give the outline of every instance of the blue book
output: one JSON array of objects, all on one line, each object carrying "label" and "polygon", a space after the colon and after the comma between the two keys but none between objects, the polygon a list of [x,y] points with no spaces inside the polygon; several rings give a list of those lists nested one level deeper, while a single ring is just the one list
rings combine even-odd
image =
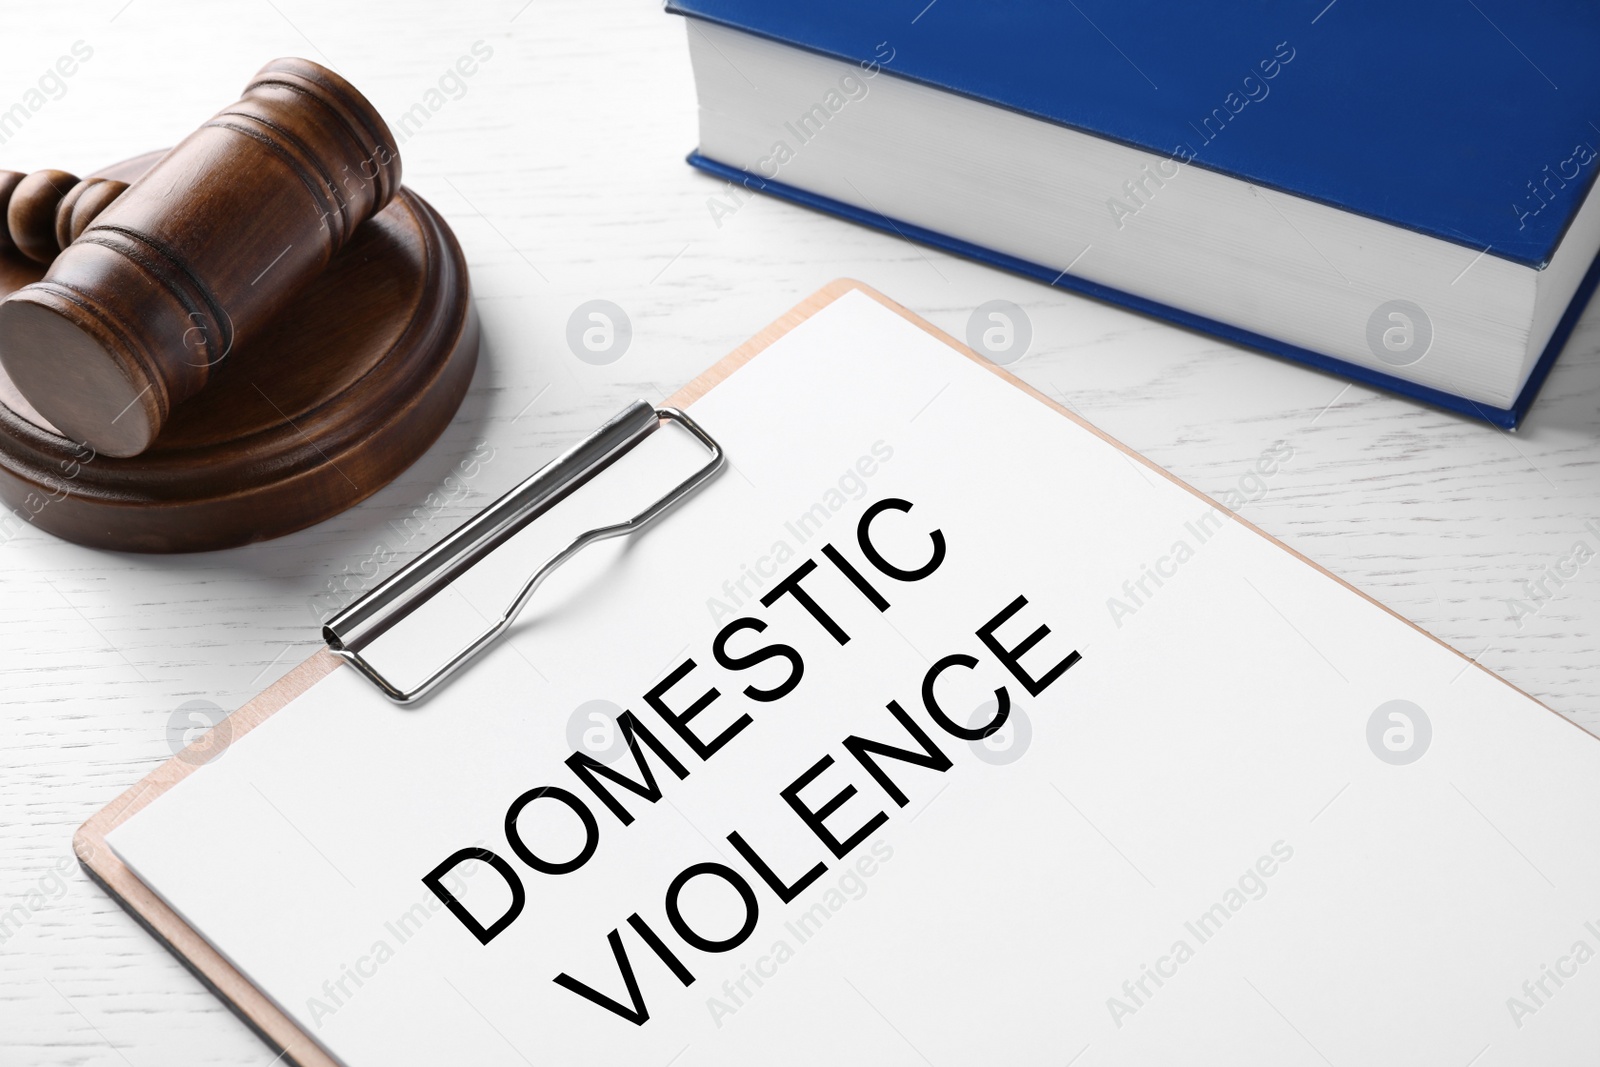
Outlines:
[{"label": "blue book", "polygon": [[670,0],[668,10],[685,15],[700,105],[700,144],[689,162],[727,181],[706,203],[720,226],[757,190],[1512,428],[1527,411],[1600,276],[1600,208],[1591,198],[1600,152],[1600,6],[1573,0],[1285,3],[1010,0],[1006,2],[816,0],[794,5],[742,0]]}]

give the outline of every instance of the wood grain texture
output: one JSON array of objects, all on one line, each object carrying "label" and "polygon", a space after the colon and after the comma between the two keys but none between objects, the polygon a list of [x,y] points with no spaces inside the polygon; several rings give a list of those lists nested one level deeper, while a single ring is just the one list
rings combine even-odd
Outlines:
[{"label": "wood grain texture", "polygon": [[51,262],[62,248],[56,236],[56,220],[59,206],[78,189],[79,178],[61,170],[45,169],[25,175],[8,174],[0,178],[0,184],[10,247],[32,261],[44,264]]},{"label": "wood grain texture", "polygon": [[80,180],[64,172],[46,169],[26,176],[18,172],[0,171],[0,251],[13,250],[37,263],[48,264],[79,235],[96,216],[128,187],[126,182],[100,177],[92,177]]},{"label": "wood grain texture", "polygon": [[362,224],[384,209],[400,189],[401,165],[393,134],[368,101],[342,77],[313,61],[293,57],[271,60],[253,76],[241,95],[158,159],[88,223],[76,241],[60,248],[56,214],[79,180],[63,171],[38,170],[18,182],[7,210],[7,224],[19,252],[50,266],[42,279],[0,299],[0,364],[30,405],[69,438],[113,458],[139,455],[157,440],[175,408],[205,389],[216,367],[291,309],[303,287],[319,279]]},{"label": "wood grain texture", "polygon": [[[385,208],[354,233],[327,268],[225,360],[209,368],[205,393],[175,410],[155,442],[137,457],[105,456],[36,425],[43,418],[0,376],[0,502],[42,529],[82,544],[125,551],[211,551],[275,537],[322,521],[374,493],[417,459],[449,423],[471,381],[480,337],[463,255],[447,225],[417,194],[402,188]],[[28,278],[27,264],[1,249],[0,295],[9,280]],[[109,169],[104,173],[135,178],[164,156],[157,152]]]},{"label": "wood grain texture", "polygon": [[[118,1],[32,5],[0,34],[0,109],[15,103],[79,39],[95,53],[0,149],[0,164],[20,170],[57,166],[79,173],[183,137],[270,56],[300,53],[331,65],[364,90],[401,138],[407,181],[451,222],[471,267],[486,347],[462,411],[422,460],[356,509],[279,540],[197,557],[133,557],[68,545],[17,520],[0,529],[0,677],[0,911],[42,896],[0,948],[0,1062],[152,1067],[169,1063],[268,1067],[274,1054],[76,867],[68,842],[78,825],[171,755],[190,722],[181,706],[197,699],[236,708],[317,649],[319,616],[378,571],[387,574],[636,396],[665,397],[830,278],[857,276],[958,338],[978,305],[999,297],[1021,305],[1033,323],[1032,349],[1008,371],[1211,496],[1237,489],[1264,448],[1284,440],[1295,453],[1239,510],[1244,517],[1578,723],[1600,725],[1600,562],[1589,563],[1518,623],[1507,604],[1568,553],[1600,509],[1600,307],[1586,313],[1521,432],[1509,434],[769,199],[746,198],[717,225],[707,201],[729,202],[729,191],[681,162],[698,137],[683,24],[641,0],[352,4]],[[583,303],[605,298],[630,316],[632,343],[610,364],[581,360],[567,345],[568,320]],[[374,34],[379,17],[405,32]],[[376,566],[379,544],[396,560]],[[871,196],[870,175],[851,176]]]}]

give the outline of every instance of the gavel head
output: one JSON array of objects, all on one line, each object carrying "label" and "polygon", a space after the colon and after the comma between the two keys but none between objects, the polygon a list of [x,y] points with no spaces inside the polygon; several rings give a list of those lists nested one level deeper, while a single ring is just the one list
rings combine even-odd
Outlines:
[{"label": "gavel head", "polygon": [[[14,191],[9,215],[12,243],[37,259],[53,233],[63,247],[43,279],[0,300],[0,360],[17,391],[64,435],[111,456],[137,456],[156,438],[174,406],[202,391],[214,367],[317,277],[356,229],[390,202],[400,185],[401,165],[388,126],[369,102],[340,76],[306,59],[283,59],[267,64],[247,86],[242,97],[190,135],[126,190],[72,184],[71,175],[24,179]],[[39,202],[52,218],[38,220]]]}]

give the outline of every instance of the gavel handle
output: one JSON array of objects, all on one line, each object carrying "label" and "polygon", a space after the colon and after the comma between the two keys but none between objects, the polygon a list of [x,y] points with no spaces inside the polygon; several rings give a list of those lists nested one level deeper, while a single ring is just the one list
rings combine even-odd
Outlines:
[{"label": "gavel handle", "polygon": [[11,246],[30,259],[46,265],[76,239],[99,213],[128,188],[128,183],[102,178],[79,179],[66,171],[46,169],[25,175],[15,171],[0,171],[0,210],[6,224],[0,230],[0,251]]}]

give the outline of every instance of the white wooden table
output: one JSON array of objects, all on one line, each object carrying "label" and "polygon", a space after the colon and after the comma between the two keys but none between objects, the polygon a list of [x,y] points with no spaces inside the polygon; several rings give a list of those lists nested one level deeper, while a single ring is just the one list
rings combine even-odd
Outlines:
[{"label": "white wooden table", "polygon": [[[408,558],[632,398],[661,398],[801,298],[838,275],[861,278],[959,337],[975,307],[997,297],[1022,305],[1033,323],[1032,350],[1010,369],[1201,489],[1219,496],[1240,483],[1264,448],[1287,441],[1294,455],[1241,510],[1250,519],[1592,731],[1600,725],[1600,561],[1591,562],[1520,620],[1510,604],[1581,539],[1597,550],[1600,521],[1600,310],[1585,316],[1523,430],[1513,435],[767,199],[755,198],[719,223],[707,205],[721,186],[682,163],[696,139],[695,101],[682,24],[645,0],[514,0],[438,2],[106,0],[68,4],[2,0],[0,111],[23,99],[42,73],[81,40],[94,55],[0,145],[0,167],[82,172],[179,139],[235,95],[266,59],[297,53],[333,66],[363,90],[395,125],[420,102],[402,151],[407,182],[444,212],[468,252],[486,343],[473,388],[452,427],[420,463],[354,511],[293,536],[239,550],[171,559],[85,550],[23,526],[0,550],[0,916],[0,1062],[7,1064],[269,1064],[273,1054],[70,862],[70,834],[85,818],[172,753],[191,723],[186,701],[234,708],[317,648],[317,600],[384,543]],[[622,358],[602,366],[576,359],[565,340],[570,313],[593,298],[623,307],[634,334]],[[476,447],[494,457],[465,485],[444,479]],[[478,61],[470,78],[452,73],[462,55]]]}]

